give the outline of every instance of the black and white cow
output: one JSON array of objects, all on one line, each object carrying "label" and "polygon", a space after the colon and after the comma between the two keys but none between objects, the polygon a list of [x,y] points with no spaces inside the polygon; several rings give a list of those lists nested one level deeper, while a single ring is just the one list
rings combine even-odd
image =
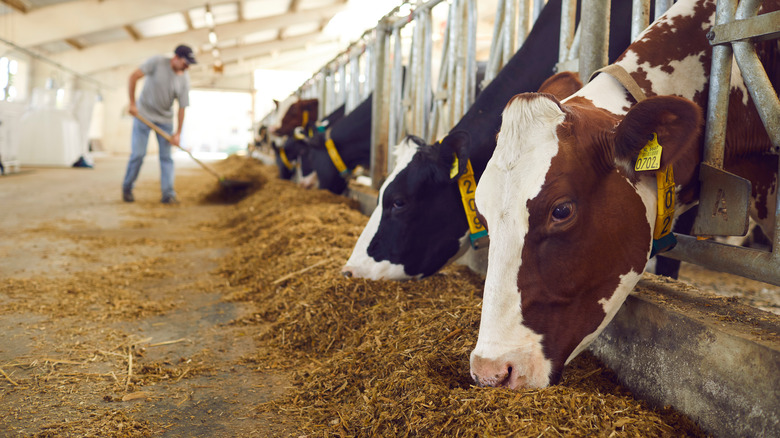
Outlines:
[{"label": "black and white cow", "polygon": [[[363,102],[347,115],[316,130],[313,134],[297,141],[297,146],[306,150],[302,154],[302,159],[310,164],[316,176],[316,183],[307,181],[307,185],[325,189],[337,194],[342,194],[347,188],[350,172],[358,166],[370,169],[370,150],[373,95],[369,95]],[[336,154],[335,158],[329,151],[326,144],[330,138]]]},{"label": "black and white cow", "polygon": [[[429,276],[470,250],[467,221],[456,179],[449,178],[455,154],[461,164],[470,159],[477,182],[495,148],[503,108],[512,96],[522,91],[536,91],[551,74],[557,62],[561,7],[561,0],[551,0],[545,5],[525,43],[482,92],[470,109],[441,142],[428,146],[418,139],[409,137],[396,147],[396,166],[380,189],[378,203],[342,272],[348,276],[375,279],[392,279],[399,280]],[[631,1],[612,2],[611,13],[614,25],[610,31],[610,60],[615,59],[630,43],[630,29],[624,24],[630,22]],[[485,254],[484,250],[475,253]]]},{"label": "black and white cow", "polygon": [[304,138],[314,136],[320,127],[328,127],[344,117],[346,107],[342,105],[318,122],[315,118],[318,112],[314,108],[318,107],[318,99],[300,100],[292,104],[282,118],[282,122],[276,132],[285,134],[285,139],[280,146],[272,145],[275,154],[275,158],[281,179],[291,179],[295,174],[295,167],[300,165],[301,176],[305,178],[312,174],[314,168],[308,158],[308,152]]},{"label": "black and white cow", "polygon": [[[470,359],[472,377],[480,385],[514,388],[542,387],[559,382],[565,364],[586,348],[605,328],[639,280],[649,258],[673,243],[669,228],[675,217],[700,200],[700,168],[704,148],[703,115],[709,106],[712,49],[707,34],[715,23],[716,0],[680,0],[641,34],[612,66],[609,74],[602,73],[568,99],[562,101],[545,94],[525,93],[514,96],[505,109],[497,146],[477,189],[476,205],[491,236],[478,339]],[[776,148],[762,122],[739,69],[731,71],[728,109],[720,114],[727,123],[723,168],[751,182],[750,214],[772,239],[778,191]],[[770,81],[780,81],[780,48],[776,41],[750,42]],[[766,18],[780,10],[780,0],[766,0],[756,6]]]}]

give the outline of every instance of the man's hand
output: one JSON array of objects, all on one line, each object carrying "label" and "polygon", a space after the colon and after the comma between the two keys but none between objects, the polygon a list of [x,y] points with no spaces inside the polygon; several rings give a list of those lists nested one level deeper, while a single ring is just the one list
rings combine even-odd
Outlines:
[{"label": "man's hand", "polygon": [[180,146],[180,134],[178,133],[176,133],[171,136],[171,144],[172,144],[176,146]]},{"label": "man's hand", "polygon": [[129,107],[128,108],[128,112],[133,116],[137,116],[138,114],[138,110],[136,105],[134,104],[136,103],[130,103]]}]

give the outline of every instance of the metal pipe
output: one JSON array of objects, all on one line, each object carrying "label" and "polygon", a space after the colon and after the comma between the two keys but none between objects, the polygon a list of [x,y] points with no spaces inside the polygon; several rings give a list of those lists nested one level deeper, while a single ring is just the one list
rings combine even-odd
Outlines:
[{"label": "metal pipe", "polygon": [[389,153],[387,145],[387,119],[381,115],[386,114],[386,94],[387,85],[385,81],[386,75],[386,62],[388,50],[387,43],[388,22],[383,18],[378,24],[375,30],[374,48],[373,52],[374,58],[371,69],[374,84],[372,106],[371,147],[371,167],[370,172],[373,188],[378,190],[388,172],[388,157]]},{"label": "metal pipe", "polygon": [[569,57],[572,47],[572,42],[574,37],[576,22],[577,0],[562,0],[562,4],[560,28],[559,49],[559,62],[565,62]]},{"label": "metal pipe", "polygon": [[399,17],[392,22],[391,27],[392,31],[399,27],[399,29],[405,26],[416,18],[419,13],[420,15],[423,11],[432,9],[433,7],[446,0],[431,0],[416,7],[410,16]]},{"label": "metal pipe", "polygon": [[[520,0],[520,4],[518,8],[518,18],[517,43],[512,53],[504,59],[504,64],[506,64],[514,53],[522,47],[528,34],[530,31],[533,23],[535,23],[541,9],[536,7],[532,18],[530,7],[531,5],[531,0]],[[511,23],[514,23],[513,18]]]},{"label": "metal pipe", "polygon": [[398,138],[399,119],[402,102],[402,83],[401,79],[403,74],[402,63],[402,44],[400,34],[400,27],[395,27],[392,32],[393,46],[393,64],[391,72],[391,76],[390,89],[387,91],[390,97],[390,105],[388,117],[389,118],[388,129],[388,137],[387,139],[388,145],[396,145]]},{"label": "metal pipe", "polygon": [[465,114],[472,105],[473,105],[476,93],[476,45],[477,17],[476,0],[466,0],[465,10],[467,17],[467,24],[468,28],[467,37],[467,44],[464,45],[466,52],[465,56],[466,60],[465,85],[466,95],[464,101],[462,114]]},{"label": "metal pipe", "polygon": [[535,22],[535,21],[538,17],[546,1],[547,0],[535,0],[534,7],[533,21]]},{"label": "metal pipe", "polygon": [[432,87],[432,61],[433,39],[433,21],[430,9],[426,15],[424,38],[424,44],[422,56],[422,60],[425,64],[423,71],[423,83],[420,101],[423,116],[421,121],[422,127],[419,133],[423,138],[427,138],[431,135],[428,131],[431,113]]},{"label": "metal pipe", "polygon": [[655,0],[654,19],[658,19],[662,15],[671,7],[675,0]]},{"label": "metal pipe", "polygon": [[758,56],[752,43],[745,41],[736,41],[732,43],[735,58],[760,117],[774,146],[776,154],[780,149],[780,101]]},{"label": "metal pipe", "polygon": [[[709,100],[705,130],[705,143],[703,161],[717,168],[722,168],[723,164],[730,85],[730,79],[732,67],[732,47],[728,44],[713,46],[713,52],[710,79]],[[716,25],[732,21],[736,7],[736,0],[721,0],[717,2],[716,15]],[[709,38],[713,34],[707,34]]]},{"label": "metal pipe", "polygon": [[711,270],[725,272],[780,286],[780,271],[777,257],[771,253],[753,249],[722,244],[709,240],[698,240],[691,236],[676,234],[678,245],[672,250],[663,254],[664,256],[678,260],[694,263]]},{"label": "metal pipe", "polygon": [[579,75],[583,83],[587,83],[591,73],[608,64],[609,19],[610,17],[610,0],[583,0],[581,24],[583,30],[580,48],[579,65]]},{"label": "metal pipe", "polygon": [[[522,5],[520,8],[516,8],[515,4],[515,0],[510,0],[505,7],[505,15],[501,21],[502,25],[501,55],[496,73],[505,65],[508,60],[516,50],[514,45],[516,32],[515,23],[516,10],[523,10]],[[520,20],[523,21],[522,12],[520,12],[521,16]]]},{"label": "metal pipe", "polygon": [[[772,255],[777,271],[780,271],[780,190],[776,190],[776,195],[775,202],[776,200],[775,211],[775,226],[772,249],[773,249]],[[776,181],[780,181],[780,159],[778,159],[778,168],[777,177]]]},{"label": "metal pipe", "polygon": [[489,56],[483,81],[483,87],[492,81],[501,67],[502,63],[501,57],[503,56],[503,36],[505,25],[505,16],[504,11],[506,2],[515,0],[499,0],[497,4]]},{"label": "metal pipe", "polygon": [[633,0],[632,8],[631,41],[635,41],[640,34],[646,29],[649,24],[649,20],[650,0]]}]

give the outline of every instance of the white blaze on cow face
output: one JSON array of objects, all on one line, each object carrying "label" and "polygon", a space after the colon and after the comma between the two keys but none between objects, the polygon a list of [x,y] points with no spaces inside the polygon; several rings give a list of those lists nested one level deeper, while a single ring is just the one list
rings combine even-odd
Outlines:
[{"label": "white blaze on cow face", "polygon": [[488,270],[484,291],[478,343],[471,355],[471,374],[480,385],[523,387],[543,387],[549,384],[551,362],[544,357],[540,335],[523,325],[521,306],[522,291],[518,289],[517,279],[525,237],[529,227],[529,214],[526,201],[535,197],[541,189],[552,160],[558,151],[557,127],[566,117],[557,104],[549,99],[541,97],[530,98],[520,97],[510,102],[503,115],[503,128],[499,134],[496,150],[480,180],[476,194],[477,208],[485,219],[490,233],[502,238],[490,240]]},{"label": "white blaze on cow face", "polygon": [[269,132],[275,135],[275,133],[281,126],[282,119],[289,109],[299,98],[295,95],[291,95],[284,100],[279,103],[273,115],[272,120],[269,120]]},{"label": "white blaze on cow face", "polygon": [[387,178],[380,189],[378,197],[379,202],[372,213],[366,226],[360,236],[349,259],[342,270],[344,274],[353,277],[375,280],[383,279],[392,280],[404,280],[419,277],[406,274],[403,265],[395,264],[387,260],[377,261],[368,254],[368,246],[377,234],[383,213],[381,201],[387,186],[391,184],[399,173],[408,166],[417,150],[417,144],[408,138],[395,147],[396,163],[394,170]]}]

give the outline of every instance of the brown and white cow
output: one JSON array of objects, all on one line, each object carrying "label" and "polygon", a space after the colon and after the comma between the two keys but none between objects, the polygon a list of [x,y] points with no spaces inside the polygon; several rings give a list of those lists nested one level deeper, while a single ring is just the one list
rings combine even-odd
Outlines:
[{"label": "brown and white cow", "polygon": [[[655,171],[633,170],[639,152],[655,133],[662,148],[660,167],[672,166],[678,200],[677,214],[696,203],[699,189],[698,172],[703,150],[702,113],[707,107],[712,49],[705,36],[715,17],[716,0],[681,0],[642,34],[617,61],[648,98],[638,103],[613,76],[602,73],[563,103],[544,93],[517,94],[506,106],[496,149],[482,176],[476,192],[476,204],[491,237],[479,335],[470,360],[472,378],[481,386],[542,387],[559,381],[564,365],[590,344],[609,323],[639,279],[651,254],[658,200]],[[753,215],[759,224],[772,223],[775,209],[777,156],[768,153],[772,146],[736,67],[732,73],[725,164],[726,169],[753,181]],[[771,78],[780,78],[777,43],[771,40],[757,47]],[[780,0],[766,0],[763,13],[780,9]]]}]

